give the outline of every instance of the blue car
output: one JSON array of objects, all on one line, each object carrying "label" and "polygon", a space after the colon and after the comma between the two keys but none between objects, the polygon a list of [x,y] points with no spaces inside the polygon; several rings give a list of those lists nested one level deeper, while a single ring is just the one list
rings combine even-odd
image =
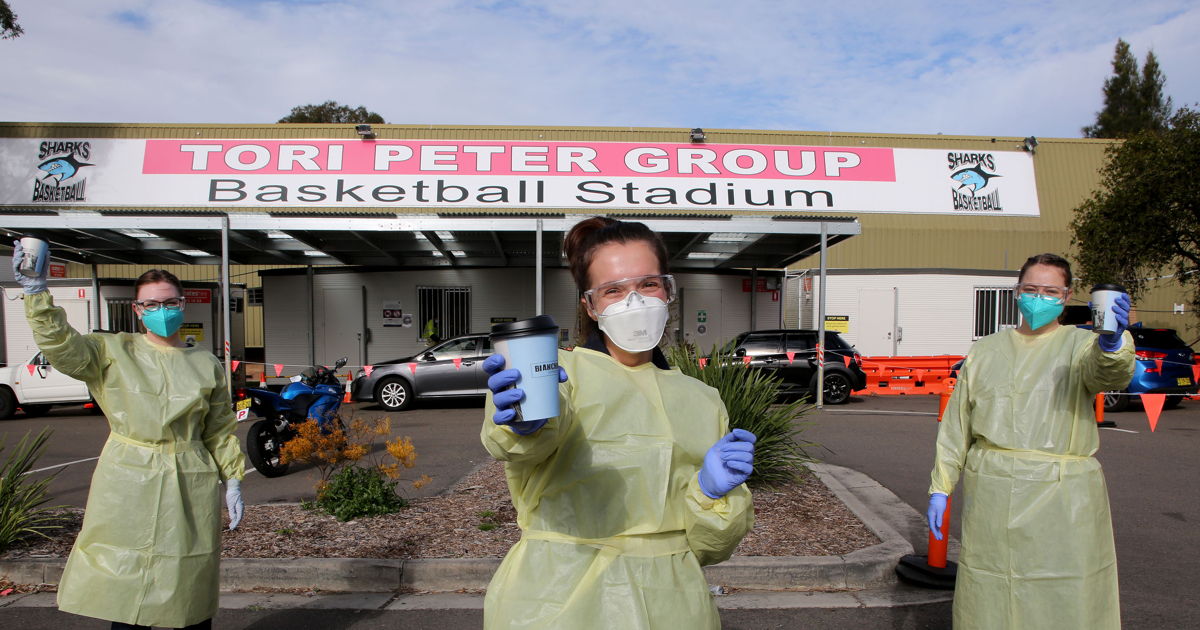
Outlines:
[{"label": "blue car", "polygon": [[1133,336],[1137,358],[1133,377],[1128,387],[1121,392],[1106,393],[1104,399],[1104,411],[1122,411],[1128,408],[1135,397],[1129,394],[1156,393],[1168,394],[1163,408],[1173,408],[1179,406],[1184,398],[1181,394],[1196,394],[1198,389],[1193,373],[1193,350],[1181,340],[1173,329],[1150,328],[1135,326],[1128,330]]}]

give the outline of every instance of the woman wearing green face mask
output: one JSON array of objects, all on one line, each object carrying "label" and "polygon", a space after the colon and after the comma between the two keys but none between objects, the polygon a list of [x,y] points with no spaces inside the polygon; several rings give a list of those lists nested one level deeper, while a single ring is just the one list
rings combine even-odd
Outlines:
[{"label": "woman wearing green face mask", "polygon": [[962,473],[965,498],[962,525],[962,544],[953,605],[954,628],[1067,628],[1118,629],[1120,624],[1115,553],[1107,492],[1097,459],[1098,432],[1093,412],[1096,393],[1124,388],[1134,372],[1134,344],[1128,332],[1128,295],[1116,311],[1120,326],[1116,335],[1100,335],[1072,326],[1060,326],[1058,318],[1071,295],[1070,263],[1055,254],[1031,256],[1021,270],[1015,292],[1023,321],[1019,328],[1002,331],[979,340],[969,353],[939,429],[927,517],[931,531],[940,539],[947,498]]},{"label": "woman wearing green face mask", "polygon": [[62,309],[53,305],[43,277],[24,279],[26,315],[39,347],[54,367],[86,384],[106,415],[112,431],[98,460],[91,484],[84,520],[59,586],[58,603],[62,611],[111,621],[114,629],[158,627],[207,629],[217,609],[221,526],[219,481],[225,481],[232,530],[242,516],[240,481],[245,471],[223,367],[210,352],[184,344],[179,335],[186,305],[179,279],[167,271],[151,270],[137,279],[133,309],[147,333],[81,334],[71,328]]}]

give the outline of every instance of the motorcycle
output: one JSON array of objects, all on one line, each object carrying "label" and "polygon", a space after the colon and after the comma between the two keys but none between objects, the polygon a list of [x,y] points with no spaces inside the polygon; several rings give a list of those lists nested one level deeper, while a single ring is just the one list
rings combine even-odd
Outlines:
[{"label": "motorcycle", "polygon": [[284,444],[295,436],[294,425],[315,419],[322,431],[328,431],[341,421],[337,416],[343,397],[343,386],[336,374],[348,361],[343,356],[332,369],[318,365],[307,368],[277,393],[266,389],[248,388],[239,391],[238,399],[234,406],[241,421],[249,410],[261,419],[252,424],[247,435],[246,451],[252,464],[265,477],[271,478],[286,475],[290,464],[281,459],[281,451]]}]

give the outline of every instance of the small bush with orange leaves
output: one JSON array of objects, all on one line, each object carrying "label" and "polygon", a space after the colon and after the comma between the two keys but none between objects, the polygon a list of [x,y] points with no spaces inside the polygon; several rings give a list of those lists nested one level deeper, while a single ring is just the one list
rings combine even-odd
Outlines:
[{"label": "small bush with orange leaves", "polygon": [[[293,426],[296,435],[281,447],[281,459],[285,462],[311,463],[321,474],[316,486],[316,506],[342,521],[359,517],[393,513],[406,504],[396,490],[405,470],[415,467],[417,452],[408,436],[386,439],[391,435],[390,417],[383,417],[373,420],[355,416],[347,426],[339,420],[329,429],[322,431],[314,420]],[[431,479],[422,475],[410,483],[418,489]]]}]

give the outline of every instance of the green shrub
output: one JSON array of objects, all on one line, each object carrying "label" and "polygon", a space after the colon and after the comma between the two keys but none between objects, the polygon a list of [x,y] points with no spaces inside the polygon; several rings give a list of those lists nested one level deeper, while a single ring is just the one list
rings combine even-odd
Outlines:
[{"label": "green shrub", "polygon": [[397,482],[388,479],[386,475],[376,467],[346,466],[337,471],[318,493],[317,506],[340,521],[347,521],[363,516],[373,516],[394,513],[407,504],[396,492]]},{"label": "green shrub", "polygon": [[[28,433],[18,442],[14,451],[0,463],[0,551],[4,551],[14,542],[31,534],[49,538],[44,532],[58,527],[63,517],[52,513],[56,508],[43,507],[48,500],[47,488],[58,472],[37,480],[27,475],[45,450],[52,431],[44,429],[31,439]],[[4,451],[4,442],[0,437],[0,456]]]},{"label": "green shrub", "polygon": [[800,480],[807,469],[802,464],[815,460],[805,450],[818,445],[801,439],[802,432],[810,423],[797,421],[813,409],[806,399],[776,404],[783,378],[764,370],[748,369],[738,357],[711,352],[705,367],[701,368],[695,348],[689,345],[677,345],[669,348],[668,360],[683,372],[717,389],[729,415],[731,429],[740,428],[756,434],[754,472],[748,481],[751,485],[767,487]]}]

